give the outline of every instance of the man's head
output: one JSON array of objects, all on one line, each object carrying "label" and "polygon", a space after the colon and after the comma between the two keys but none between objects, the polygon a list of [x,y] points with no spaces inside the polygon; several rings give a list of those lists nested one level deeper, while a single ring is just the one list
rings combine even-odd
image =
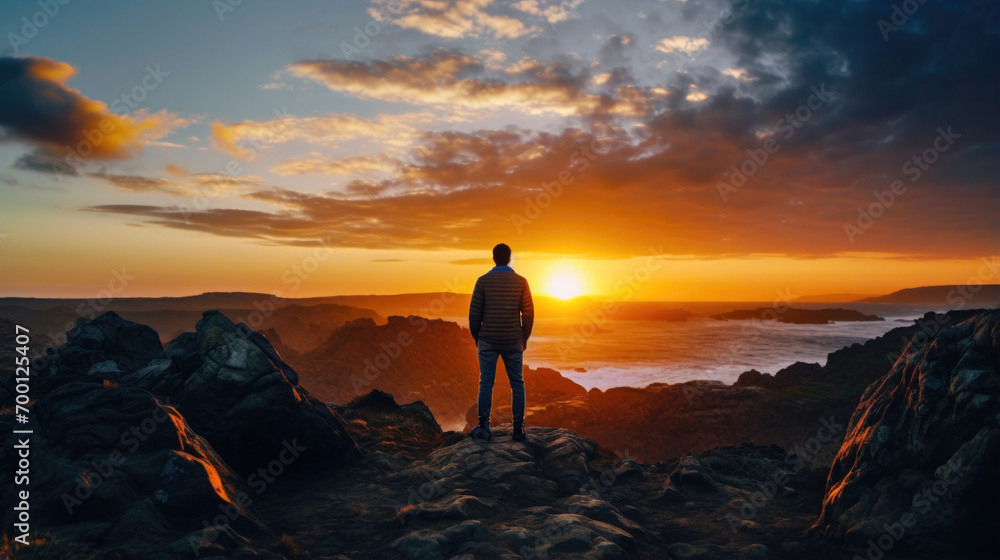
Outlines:
[{"label": "man's head", "polygon": [[505,266],[509,264],[511,255],[511,250],[509,246],[503,243],[499,243],[493,249],[493,260],[497,266]]}]

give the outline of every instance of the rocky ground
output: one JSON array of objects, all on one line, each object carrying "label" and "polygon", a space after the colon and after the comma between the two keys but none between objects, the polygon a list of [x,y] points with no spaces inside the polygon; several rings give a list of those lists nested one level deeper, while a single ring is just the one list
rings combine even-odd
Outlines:
[{"label": "rocky ground", "polygon": [[[431,410],[420,401],[401,405],[389,394],[374,390],[342,405],[329,406],[311,396],[265,337],[214,312],[206,312],[195,332],[179,336],[163,349],[152,330],[109,313],[75,327],[57,353],[38,367],[31,412],[32,446],[31,521],[36,553],[49,549],[52,557],[109,559],[212,558],[304,559],[651,558],[822,558],[995,557],[999,502],[994,473],[998,467],[1000,311],[954,316],[926,341],[913,338],[894,367],[870,384],[849,423],[820,416],[812,425],[800,426],[804,393],[793,378],[856,385],[876,367],[829,377],[849,366],[868,363],[888,342],[847,349],[825,366],[773,377],[749,376],[740,387],[709,387],[710,406],[698,409],[693,398],[684,424],[659,424],[660,432],[606,445],[569,428],[530,422],[526,441],[513,442],[509,425],[497,425],[493,441],[477,441],[459,432],[443,431]],[[932,483],[956,457],[972,468],[914,529],[883,543],[906,518],[909,494]],[[656,460],[635,461],[639,452],[662,443],[704,436],[703,448]],[[739,444],[722,443],[745,437],[744,418],[763,411],[771,431],[759,430]],[[13,440],[0,449],[0,466],[10,473],[17,467]],[[791,425],[803,438],[781,448],[764,440],[792,433]],[[7,478],[0,481],[3,503],[15,503],[16,489]],[[617,414],[638,421],[655,410],[624,407]],[[4,511],[4,533],[15,536],[14,511]],[[14,427],[10,410],[0,414],[0,434]],[[832,472],[823,452],[838,456]],[[728,425],[722,412],[732,406]]]}]

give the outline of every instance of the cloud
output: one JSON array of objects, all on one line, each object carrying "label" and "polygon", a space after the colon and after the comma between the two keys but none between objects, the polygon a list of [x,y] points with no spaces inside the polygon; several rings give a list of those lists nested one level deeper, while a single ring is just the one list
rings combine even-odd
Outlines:
[{"label": "cloud", "polygon": [[499,38],[517,38],[539,30],[538,28],[526,26],[522,21],[512,17],[488,12],[494,0],[374,0],[369,14],[378,21],[390,21],[399,27],[418,30],[426,34],[448,39],[488,36]]},{"label": "cloud", "polygon": [[485,67],[492,70],[497,70],[502,69],[503,65],[507,58],[506,53],[499,49],[495,48],[481,49],[478,54],[482,57]]},{"label": "cloud", "polygon": [[[591,93],[585,89],[591,78],[588,69],[577,68],[573,61],[558,59],[544,65],[525,59],[506,70],[519,81],[507,81],[485,76],[483,63],[476,58],[452,50],[438,50],[426,56],[416,57],[401,56],[370,62],[331,60],[312,60],[296,62],[288,69],[295,75],[322,83],[332,90],[358,97],[420,104],[446,108],[487,109],[508,108],[528,113],[591,116],[597,114],[642,114],[650,109],[644,104],[637,104],[638,97],[627,101],[610,96]],[[635,91],[647,91],[637,87]]]},{"label": "cloud", "polygon": [[103,180],[120,190],[135,193],[149,193],[154,192],[167,194],[173,196],[186,196],[191,193],[185,186],[165,179],[137,176],[106,174],[108,173],[88,173],[87,176]]},{"label": "cloud", "polygon": [[612,74],[608,73],[598,74],[594,75],[592,79],[595,84],[599,85],[603,85],[609,82],[612,78]]},{"label": "cloud", "polygon": [[627,54],[630,47],[634,46],[635,42],[635,36],[630,33],[619,35],[612,35],[607,38],[602,45],[599,54],[600,63],[604,65],[615,65],[620,66],[628,64],[629,60]]},{"label": "cloud", "polygon": [[213,121],[210,125],[213,143],[214,146],[224,152],[238,159],[249,159],[253,154],[250,150],[237,146],[238,134],[232,127],[228,127],[219,121]]},{"label": "cloud", "polygon": [[653,48],[657,51],[667,53],[682,52],[690,55],[700,50],[706,49],[710,43],[708,39],[704,37],[672,36],[658,41]]},{"label": "cloud", "polygon": [[438,91],[437,102],[448,101],[458,96],[474,93],[470,87],[476,84],[462,78],[480,74],[484,68],[483,63],[476,58],[454,51],[440,49],[425,57],[396,56],[390,59],[370,62],[331,60],[309,60],[295,63],[288,69],[295,75],[317,81],[336,91],[341,91],[359,96],[396,101],[404,100],[406,95],[417,94],[429,100]]},{"label": "cloud", "polygon": [[169,175],[176,177],[181,177],[185,176],[189,174],[189,170],[179,165],[168,163],[165,169]]},{"label": "cloud", "polygon": [[282,161],[271,169],[281,175],[329,174],[344,175],[356,175],[368,173],[393,171],[399,165],[398,161],[383,155],[375,156],[358,156],[346,158],[333,158],[314,152],[307,156]]},{"label": "cloud", "polygon": [[748,77],[745,69],[727,68],[722,70],[722,74],[741,80],[748,81],[753,79]]},{"label": "cloud", "polygon": [[68,165],[63,161],[54,157],[50,151],[43,149],[38,149],[23,155],[16,160],[13,167],[19,169],[33,171],[43,173],[52,173],[58,175],[77,175],[78,173],[75,167]]},{"label": "cloud", "polygon": [[376,140],[384,147],[407,147],[419,132],[418,127],[437,119],[430,112],[421,113],[383,114],[371,119],[352,114],[331,114],[315,117],[285,116],[268,121],[243,121],[226,125],[218,121],[211,123],[213,143],[218,149],[240,159],[249,159],[258,151],[273,145],[298,140],[334,148],[345,141]]},{"label": "cloud", "polygon": [[699,90],[696,84],[692,84],[690,92],[685,96],[685,99],[692,102],[698,102],[706,100],[709,96],[704,92]]},{"label": "cloud", "polygon": [[200,173],[183,175],[183,179],[169,179],[132,175],[125,175],[106,173],[84,173],[85,176],[101,180],[121,191],[133,193],[156,193],[179,197],[193,197],[197,196],[214,197],[237,196],[264,188],[263,181],[260,177],[248,176],[233,176],[222,173]]},{"label": "cloud", "polygon": [[191,174],[188,178],[188,182],[191,186],[200,191],[215,191],[221,194],[230,194],[244,192],[249,190],[258,189],[263,187],[263,180],[261,177],[242,175],[244,176],[230,175],[225,173],[213,172]]},{"label": "cloud", "polygon": [[514,3],[513,7],[521,11],[544,19],[550,24],[555,24],[579,17],[575,10],[584,0],[563,0],[554,2],[543,0],[521,0]]},{"label": "cloud", "polygon": [[0,128],[15,138],[45,149],[55,158],[63,159],[71,165],[90,159],[101,160],[130,158],[148,142],[160,138],[188,122],[165,112],[153,114],[138,112],[125,116],[110,112],[106,104],[83,96],[79,91],[68,88],[65,84],[77,70],[67,63],[40,57],[0,57]]}]

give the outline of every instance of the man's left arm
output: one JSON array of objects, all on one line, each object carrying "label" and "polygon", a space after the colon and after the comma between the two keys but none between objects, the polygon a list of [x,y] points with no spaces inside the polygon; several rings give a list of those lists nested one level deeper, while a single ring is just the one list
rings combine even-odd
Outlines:
[{"label": "man's left arm", "polygon": [[523,342],[525,348],[532,331],[534,319],[534,313],[533,302],[528,282],[525,280],[523,285],[520,304],[521,322],[521,327]]}]

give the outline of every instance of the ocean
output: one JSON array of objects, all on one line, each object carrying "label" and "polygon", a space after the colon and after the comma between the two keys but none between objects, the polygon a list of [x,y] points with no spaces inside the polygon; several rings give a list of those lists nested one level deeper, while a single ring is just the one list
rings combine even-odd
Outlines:
[{"label": "ocean", "polygon": [[[908,325],[928,311],[945,311],[946,308],[917,307],[881,304],[813,304],[796,306],[814,308],[847,308],[883,317],[886,321],[868,322],[840,322],[832,324],[806,325],[764,321],[711,319],[706,315],[723,311],[761,307],[755,303],[692,304],[677,303],[681,307],[699,314],[684,322],[607,320],[601,324],[576,320],[538,317],[523,361],[532,368],[545,367],[554,369],[588,389],[605,389],[624,386],[641,387],[657,382],[676,383],[692,380],[717,380],[731,385],[742,372],[752,369],[771,374],[798,361],[825,364],[829,352],[880,336],[893,328]],[[453,318],[458,322],[467,326],[467,318]]]}]

